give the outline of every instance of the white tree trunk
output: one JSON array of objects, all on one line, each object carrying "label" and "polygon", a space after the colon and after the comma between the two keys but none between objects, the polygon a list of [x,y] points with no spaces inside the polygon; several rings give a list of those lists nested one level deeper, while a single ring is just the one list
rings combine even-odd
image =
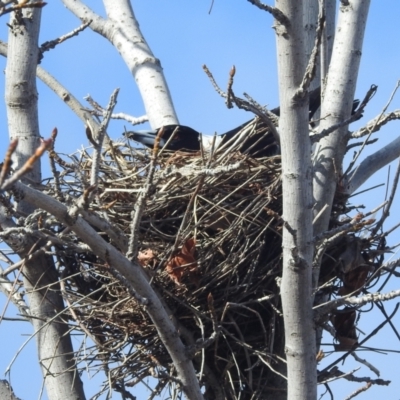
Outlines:
[{"label": "white tree trunk", "polygon": [[281,109],[279,130],[281,136],[282,160],[283,219],[288,225],[283,232],[283,273],[281,285],[281,292],[285,329],[285,348],[287,363],[288,399],[314,400],[316,396],[316,358],[315,331],[312,312],[311,269],[313,255],[312,236],[312,179],[311,146],[308,129],[308,95],[300,99],[295,95],[302,81],[307,62],[306,55],[306,34],[304,30],[303,9],[304,1],[276,0],[276,7],[282,11],[289,21],[285,26],[276,22],[280,103]]},{"label": "white tree trunk", "polygon": [[83,21],[89,19],[93,20],[89,27],[109,40],[119,52],[132,74],[138,86],[150,124],[154,130],[164,125],[179,123],[174,109],[168,86],[164,77],[160,61],[153,55],[140,30],[129,0],[104,0],[108,20],[103,19],[79,0],[63,0],[64,5]]},{"label": "white tree trunk", "polygon": [[3,400],[20,400],[15,395],[12,389],[12,388],[8,382],[9,381],[4,380],[0,380],[0,399]]},{"label": "white tree trunk", "polygon": [[[32,262],[26,262],[23,268],[24,284],[29,300],[35,337],[37,342],[38,354],[44,377],[49,400],[81,400],[85,398],[81,382],[74,367],[72,344],[68,332],[68,328],[59,318],[55,318],[56,314],[63,310],[63,301],[58,288],[58,280],[53,261],[50,257],[43,256],[37,258]],[[9,25],[13,27],[9,35],[6,75],[6,100],[9,131],[10,138],[19,140],[17,150],[14,154],[14,168],[20,168],[35,151],[40,142],[37,106],[36,71],[38,59],[38,39],[40,23],[40,9],[28,9],[23,12],[23,24],[16,21],[13,14]],[[21,246],[16,250],[22,258],[41,244],[26,236]],[[32,171],[24,177],[24,181],[30,184],[39,184],[41,179],[40,164],[38,161],[34,166]],[[29,215],[35,208],[28,202],[23,200],[18,203],[18,210],[24,215]],[[40,289],[48,285],[52,288]],[[14,222],[8,219],[9,225]]]},{"label": "white tree trunk", "polygon": [[333,48],[335,28],[336,18],[336,0],[325,0],[325,26],[323,34],[323,39],[321,45],[321,51],[320,55],[321,63],[321,89],[323,92],[325,80],[328,70],[329,64],[331,57]]},{"label": "white tree trunk", "polygon": [[[370,0],[352,0],[349,5],[340,7],[338,23],[331,60],[322,107],[322,116],[327,116],[320,123],[321,130],[329,127],[348,118],[351,112],[355,92],[364,35]],[[327,229],[331,212],[332,203],[337,184],[341,177],[341,167],[347,144],[345,137],[349,128],[345,126],[321,140],[316,150],[314,158],[315,167],[314,194],[316,205],[314,211],[316,216],[326,205],[325,210],[316,222],[313,233],[317,234]]]},{"label": "white tree trunk", "polygon": [[[317,23],[319,11],[319,7],[318,0],[304,0],[303,6],[304,8],[304,21],[303,19],[305,33],[306,37],[306,60],[309,60],[315,43]],[[316,73],[310,85],[310,90],[316,89],[320,84],[320,62],[318,57],[318,62],[316,68]]]}]

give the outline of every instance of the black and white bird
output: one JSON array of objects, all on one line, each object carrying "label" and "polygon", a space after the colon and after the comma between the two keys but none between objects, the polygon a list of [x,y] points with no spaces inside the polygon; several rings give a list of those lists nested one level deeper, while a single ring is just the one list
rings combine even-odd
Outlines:
[{"label": "black and white bird", "polygon": [[[212,136],[202,135],[198,132],[190,127],[181,125],[169,125],[163,126],[163,133],[159,143],[160,148],[164,147],[168,142],[166,149],[173,151],[183,150],[184,151],[199,151],[202,146],[205,151],[209,150],[214,142],[214,148],[219,147],[223,145],[241,133],[246,127],[253,123],[252,134],[242,140],[237,149],[244,154],[248,154],[253,157],[266,157],[275,155],[280,153],[279,142],[269,127],[260,117],[256,117],[251,120],[215,138]],[[159,129],[147,130],[129,131],[124,133],[127,138],[143,144],[152,149]],[[320,106],[321,101],[319,88],[310,93],[309,98],[309,116],[310,120]],[[270,112],[279,117],[280,113],[279,106]],[[353,105],[353,112],[357,107],[359,102],[356,100]],[[199,142],[201,137],[202,143]]]}]

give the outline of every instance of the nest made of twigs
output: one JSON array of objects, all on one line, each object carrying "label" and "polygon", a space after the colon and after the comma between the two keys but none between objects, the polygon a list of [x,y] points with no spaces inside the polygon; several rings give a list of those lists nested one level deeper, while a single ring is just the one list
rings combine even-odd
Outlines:
[{"label": "nest made of twigs", "polygon": [[[281,173],[280,156],[255,159],[236,151],[240,143],[233,143],[231,147],[210,153],[161,152],[157,157],[154,174],[141,215],[138,259],[172,315],[184,342],[191,350],[195,365],[206,388],[207,398],[217,398],[222,393],[229,398],[236,398],[240,392],[243,398],[264,398],[276,375],[272,372],[284,373],[284,365],[277,356],[283,350],[283,326],[277,280],[281,274]],[[113,385],[133,386],[150,375],[159,378],[158,394],[168,384],[176,384],[170,358],[147,314],[115,276],[108,265],[90,252],[76,249],[83,244],[71,231],[58,255],[64,295],[69,305],[68,315],[94,343],[93,348],[83,348],[77,355],[77,362],[90,359],[95,368],[106,367]],[[129,237],[139,197],[148,183],[149,168],[152,151],[133,148],[127,143],[110,141],[104,150],[99,165],[99,183],[88,210],[112,226],[118,237]],[[362,288],[373,269],[367,256],[369,248],[382,245],[371,240],[363,241],[351,233],[335,243],[324,257],[320,284],[333,281],[327,290],[331,293]],[[45,191],[71,205],[84,196],[87,189],[93,161],[90,150],[82,150],[65,163],[57,154],[52,156],[61,171],[48,183]],[[342,256],[349,249],[348,242],[357,247],[357,258],[363,255],[363,261],[344,270]],[[345,290],[346,274],[369,265],[364,281],[354,283],[349,277]],[[123,251],[127,240],[116,243],[114,238],[100,231],[100,235]],[[340,213],[334,206],[335,220],[345,212],[342,203]],[[353,335],[354,322],[341,336]],[[220,391],[211,383],[216,376],[219,381]],[[201,347],[196,345],[210,338],[210,345]]]}]

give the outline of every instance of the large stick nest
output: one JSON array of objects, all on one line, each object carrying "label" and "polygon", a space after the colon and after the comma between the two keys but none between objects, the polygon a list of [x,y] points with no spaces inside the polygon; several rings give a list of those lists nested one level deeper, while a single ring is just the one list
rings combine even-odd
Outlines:
[{"label": "large stick nest", "polygon": [[[138,237],[139,259],[154,288],[164,300],[193,361],[206,390],[206,398],[250,398],[267,398],[270,389],[285,371],[283,356],[283,323],[280,312],[279,281],[281,274],[281,206],[282,202],[280,156],[254,159],[235,150],[240,142],[210,154],[161,151],[157,157],[154,178],[148,182],[151,151],[132,148],[128,143],[109,143],[104,150],[99,163],[99,183],[89,204],[81,201],[92,194],[89,183],[93,161],[91,149],[79,151],[66,162],[53,152],[52,157],[60,171],[46,186],[45,192],[72,206],[78,203],[88,205],[88,211],[110,225],[117,235],[112,237],[97,228],[101,236],[126,253],[134,219],[141,212]],[[138,304],[105,260],[100,260],[71,232],[63,234],[63,245],[56,250],[63,292],[68,305],[66,314],[76,327],[91,338],[94,345],[85,344],[77,354],[77,362],[88,361],[94,370],[103,368],[109,373],[104,388],[111,382],[116,391],[134,385],[152,375],[160,381],[152,395],[159,393],[168,385],[178,385],[170,358],[144,308]],[[325,293],[350,293],[363,287],[381,260],[371,256],[369,251],[383,245],[374,239],[366,240],[349,233],[334,242],[324,257],[320,283],[325,285]],[[353,322],[346,325],[331,317],[340,348],[350,348],[357,343]],[[339,217],[346,212],[346,199],[339,195],[332,213],[332,227],[338,226]],[[65,228],[47,216],[52,232],[62,232]],[[147,194],[143,210],[138,209],[144,189]],[[344,256],[352,250],[354,255],[350,262]],[[349,273],[357,274],[357,279],[349,277]],[[366,276],[359,281],[360,272]]]}]

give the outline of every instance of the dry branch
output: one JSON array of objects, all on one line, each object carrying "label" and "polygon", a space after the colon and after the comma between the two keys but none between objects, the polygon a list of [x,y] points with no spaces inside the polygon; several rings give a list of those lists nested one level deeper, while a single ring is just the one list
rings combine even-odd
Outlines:
[{"label": "dry branch", "polygon": [[[166,308],[186,345],[183,353],[191,357],[207,388],[205,397],[219,393],[234,399],[266,394],[263,382],[275,375],[284,376],[285,363],[278,357],[283,348],[281,331],[282,317],[277,280],[281,275],[281,234],[284,221],[281,217],[281,175],[280,156],[254,159],[240,154],[237,150],[246,138],[239,135],[241,139],[217,149],[204,159],[200,153],[171,153],[165,150],[158,154],[136,149],[122,143],[108,143],[98,155],[98,180],[97,195],[83,208],[79,205],[87,190],[94,159],[90,151],[84,150],[65,161],[51,148],[52,161],[58,170],[57,180],[49,180],[40,193],[15,183],[13,193],[41,207],[40,211],[26,220],[27,226],[5,231],[2,235],[31,236],[44,242],[36,251],[51,251],[56,255],[63,293],[69,306],[63,316],[73,329],[90,336],[95,344],[91,348],[83,344],[76,356],[77,363],[96,359],[98,367],[106,372],[108,377],[102,390],[106,391],[109,385],[119,391],[122,382],[128,387],[143,381],[146,377],[157,376],[163,387],[177,385],[183,378],[170,367],[172,359],[165,341],[156,328],[152,314]],[[338,220],[345,211],[343,196],[338,196],[338,204],[334,208],[332,229],[317,239],[322,240],[340,232],[342,237],[330,243],[322,257],[321,289],[337,296],[347,278],[343,273],[344,255],[348,253],[349,243],[360,243],[359,253],[370,254],[368,277],[381,266],[374,255],[379,244],[375,238],[364,240],[357,237],[369,228],[358,215],[352,223]],[[163,303],[137,287],[138,280],[148,287],[149,281]],[[269,129],[259,119],[255,119],[246,132],[257,132],[261,129]],[[129,237],[136,239],[129,253],[139,255],[130,262],[123,256],[129,249]],[[333,312],[343,300],[337,300],[326,312]],[[141,217],[135,218],[134,204],[140,207]],[[362,298],[345,300],[350,303],[366,301]],[[54,200],[62,194],[64,206]],[[173,260],[176,269],[167,270]]]}]

